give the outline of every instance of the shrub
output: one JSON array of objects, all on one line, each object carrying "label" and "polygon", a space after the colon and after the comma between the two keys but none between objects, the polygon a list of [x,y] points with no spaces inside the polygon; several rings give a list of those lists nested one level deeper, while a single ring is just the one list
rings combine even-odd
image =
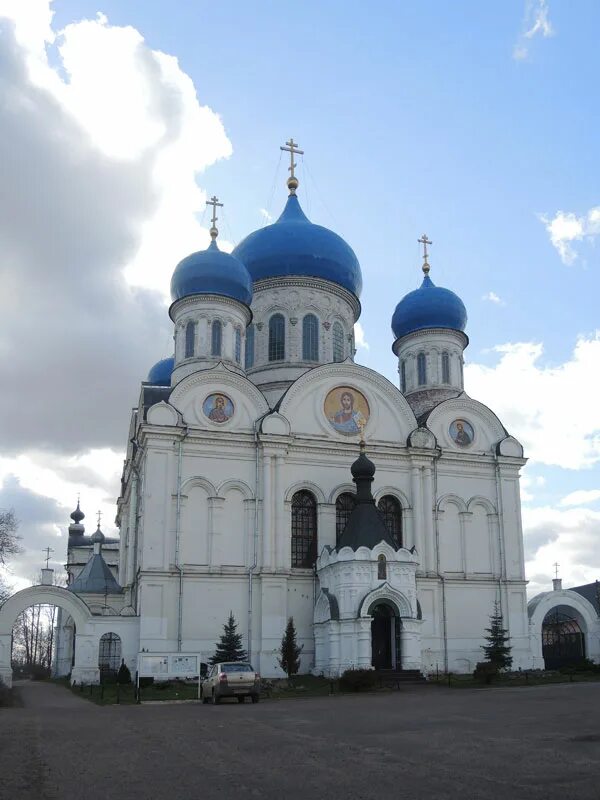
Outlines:
[{"label": "shrub", "polygon": [[129,669],[125,663],[123,658],[117,674],[117,684],[131,684],[131,674]]},{"label": "shrub", "polygon": [[499,668],[497,663],[486,661],[476,663],[476,667],[473,673],[473,678],[489,685],[497,677],[499,672]]},{"label": "shrub", "polygon": [[376,676],[374,670],[368,669],[348,669],[342,675],[339,682],[340,690],[354,692],[368,691],[374,688],[376,684]]}]

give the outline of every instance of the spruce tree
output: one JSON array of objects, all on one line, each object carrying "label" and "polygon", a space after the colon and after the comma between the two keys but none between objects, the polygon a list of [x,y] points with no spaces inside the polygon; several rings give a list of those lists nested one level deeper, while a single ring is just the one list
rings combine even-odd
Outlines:
[{"label": "spruce tree", "polygon": [[486,629],[488,635],[485,637],[488,644],[482,646],[485,656],[485,660],[490,663],[495,665],[499,671],[508,670],[512,664],[511,647],[509,643],[508,631],[503,626],[503,617],[497,600],[494,605],[494,610],[490,617],[490,627]]},{"label": "spruce tree", "polygon": [[230,611],[228,622],[223,625],[223,633],[219,641],[216,645],[215,653],[212,657],[210,662],[212,665],[224,662],[234,662],[247,661],[247,654],[242,645],[242,635],[237,632],[237,624],[235,621],[233,613]]},{"label": "spruce tree", "polygon": [[280,656],[278,660],[280,666],[290,679],[293,675],[297,674],[300,667],[300,656],[304,646],[298,646],[296,638],[296,632],[293,617],[289,617],[287,625],[280,647]]}]

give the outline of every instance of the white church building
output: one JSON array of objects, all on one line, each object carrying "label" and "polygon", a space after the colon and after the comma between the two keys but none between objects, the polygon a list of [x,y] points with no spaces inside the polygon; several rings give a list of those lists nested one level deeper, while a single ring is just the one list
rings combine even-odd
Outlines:
[{"label": "white church building", "polygon": [[[293,617],[303,649],[301,671],[334,676],[351,666],[401,670],[470,672],[482,658],[481,646],[496,602],[510,636],[514,668],[543,666],[541,620],[531,627],[526,595],[519,475],[525,461],[522,448],[490,408],[468,395],[463,384],[463,353],[468,344],[466,307],[457,295],[432,283],[425,235],[422,284],[399,301],[393,316],[390,344],[398,366],[398,386],[355,361],[354,325],[360,316],[361,269],[352,248],[335,233],[307,219],[298,200],[292,139],[289,196],[278,221],[249,234],[229,255],[218,248],[214,197],[210,247],[179,262],[171,280],[174,357],[161,360],[151,369],[131,418],[117,514],[120,540],[107,542],[99,531],[88,541],[81,530],[70,533],[69,592],[81,605],[76,633],[87,640],[73,652],[73,619],[68,609],[61,618],[59,671],[77,679],[97,677],[99,640],[119,643],[119,653],[135,672],[138,653],[195,653],[208,662],[231,610],[244,636],[250,659],[263,676],[282,676],[276,659],[287,619]],[[590,604],[582,624],[597,626],[597,615]]]}]

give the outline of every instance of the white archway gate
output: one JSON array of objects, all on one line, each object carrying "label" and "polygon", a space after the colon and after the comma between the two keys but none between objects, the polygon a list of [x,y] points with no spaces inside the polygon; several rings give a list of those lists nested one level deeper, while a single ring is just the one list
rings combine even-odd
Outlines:
[{"label": "white archway gate", "polygon": [[8,598],[0,608],[0,679],[7,687],[12,687],[11,647],[12,641],[12,628],[19,614],[32,605],[55,605],[62,609],[73,618],[76,628],[75,663],[72,670],[71,677],[72,682],[99,683],[99,671],[97,661],[97,634],[92,623],[92,615],[90,609],[81,598],[65,589],[54,586],[38,585],[21,590]]}]

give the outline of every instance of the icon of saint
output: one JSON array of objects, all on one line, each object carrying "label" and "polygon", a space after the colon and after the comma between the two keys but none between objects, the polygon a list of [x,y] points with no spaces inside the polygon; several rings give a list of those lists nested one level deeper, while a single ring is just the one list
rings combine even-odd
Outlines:
[{"label": "icon of saint", "polygon": [[228,421],[230,419],[230,415],[226,411],[226,398],[221,395],[215,395],[213,407],[208,416],[209,419],[214,422],[221,423]]},{"label": "icon of saint", "polygon": [[472,437],[465,428],[465,423],[461,420],[457,420],[455,423],[456,428],[456,432],[453,437],[456,444],[460,446],[466,446],[470,445],[472,441]]},{"label": "icon of saint", "polygon": [[354,434],[361,433],[366,423],[364,416],[360,411],[354,409],[354,396],[352,392],[348,391],[342,391],[340,398],[340,409],[330,418],[330,422],[337,431],[348,434]]}]

